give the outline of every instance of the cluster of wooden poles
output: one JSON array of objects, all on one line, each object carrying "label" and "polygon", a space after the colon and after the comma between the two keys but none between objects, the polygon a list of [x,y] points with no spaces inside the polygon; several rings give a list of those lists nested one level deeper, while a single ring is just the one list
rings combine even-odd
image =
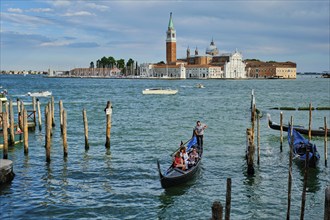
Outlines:
[{"label": "cluster of wooden poles", "polygon": [[[254,90],[252,90],[251,97],[251,122],[252,126],[246,130],[247,140],[246,154],[247,168],[247,173],[249,176],[253,176],[255,172],[254,169],[255,145],[255,139],[254,135],[255,131],[255,121],[257,121],[257,163],[259,166],[260,160],[260,116],[257,112],[256,104],[255,101]],[[293,147],[293,142],[290,145],[289,165],[288,194],[288,198],[287,219],[290,219],[291,193],[292,183],[292,169]],[[300,215],[300,219],[304,219],[304,215],[306,196],[306,191],[308,175],[308,157],[306,157],[304,173],[304,179],[302,197],[301,210]],[[330,220],[330,186],[327,186],[325,193],[325,209],[324,220]],[[324,127],[325,131],[324,144],[324,155],[325,165],[327,168],[327,120],[324,116]],[[282,153],[283,139],[283,114],[281,111],[280,116],[280,150]],[[310,141],[311,139],[312,110],[313,109],[311,103],[309,106],[309,130],[308,137]],[[293,125],[293,117],[291,116],[290,124]],[[293,126],[291,126],[291,136],[292,132]],[[308,151],[305,153],[308,154]],[[293,138],[290,139],[293,140]]]},{"label": "cluster of wooden poles", "polygon": [[[15,126],[19,128],[23,133],[24,138],[23,140],[24,150],[24,154],[27,155],[29,146],[28,135],[28,130],[35,130],[36,124],[36,112],[38,112],[38,118],[39,130],[43,129],[42,128],[42,123],[41,116],[40,103],[34,96],[32,101],[33,109],[31,112],[26,109],[23,102],[17,99],[18,119],[18,123],[16,126],[14,122],[14,117],[13,104],[11,99],[9,102],[9,107],[6,103],[6,107],[5,111],[2,111],[2,103],[0,103],[1,108],[0,110],[1,122],[3,130],[3,137],[4,141],[3,146],[3,159],[8,159],[8,146],[13,146],[15,141],[15,129],[14,131]],[[54,113],[55,111],[54,98],[52,95],[51,100],[45,107],[45,139],[46,159],[47,163],[51,161],[50,155],[51,143],[51,138],[53,134],[53,127],[55,127],[55,120]],[[59,102],[59,110],[60,124],[63,146],[64,157],[68,157],[67,130],[67,114],[66,109],[63,108],[63,102],[61,99]],[[106,140],[105,147],[110,150],[110,138],[111,124],[112,106],[109,100],[105,109],[106,115]],[[88,124],[86,110],[83,109],[84,132],[85,134],[85,149],[88,150],[89,148],[88,135]],[[28,116],[28,112],[32,113]],[[29,122],[28,119],[32,119]]]}]

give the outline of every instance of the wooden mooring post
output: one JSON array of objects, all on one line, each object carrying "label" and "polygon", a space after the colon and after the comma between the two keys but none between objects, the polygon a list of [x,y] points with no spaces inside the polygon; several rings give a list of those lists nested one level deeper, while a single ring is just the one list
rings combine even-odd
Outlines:
[{"label": "wooden mooring post", "polygon": [[254,175],[254,162],[255,146],[253,142],[253,129],[251,128],[247,128],[246,132],[247,138],[247,156],[246,154],[247,162],[247,166],[248,166],[247,170],[247,174],[250,175]]},{"label": "wooden mooring post", "polygon": [[83,109],[83,118],[84,126],[85,142],[85,150],[87,151],[89,149],[88,134],[88,123],[86,111],[87,110]]},{"label": "wooden mooring post", "polygon": [[290,125],[291,125],[290,129],[291,129],[290,135],[291,135],[290,151],[289,156],[289,167],[288,184],[288,198],[287,211],[287,215],[286,219],[288,220],[290,219],[290,215],[291,199],[292,180],[292,165],[293,147],[293,118],[291,115]]},{"label": "wooden mooring post", "polygon": [[59,110],[60,124],[61,134],[63,134],[63,115],[62,117],[63,109],[63,102],[61,99],[59,102]]},{"label": "wooden mooring post", "polygon": [[260,162],[260,116],[261,115],[257,114],[257,163],[259,166]]},{"label": "wooden mooring post", "polygon": [[62,124],[63,130],[62,137],[63,141],[63,145],[64,157],[65,159],[68,155],[68,151],[67,136],[67,113],[65,109],[63,109],[62,115],[63,119],[62,117],[63,126]]},{"label": "wooden mooring post", "polygon": [[106,117],[106,140],[105,147],[109,149],[110,147],[110,141],[111,125],[111,121],[112,109],[112,105],[110,101],[109,102],[108,100],[107,105],[105,109]]},{"label": "wooden mooring post", "polygon": [[223,211],[223,207],[219,201],[215,201],[212,206],[212,218],[210,219],[215,220],[222,220]]},{"label": "wooden mooring post", "polygon": [[3,124],[2,122],[3,130],[3,159],[8,159],[8,125],[7,116],[7,112],[2,112],[2,120]]},{"label": "wooden mooring post", "polygon": [[37,105],[38,119],[39,131],[43,130],[42,129],[42,123],[41,112],[40,103],[39,99],[35,100],[37,101]]},{"label": "wooden mooring post", "polygon": [[54,98],[52,95],[51,100],[51,121],[52,127],[55,127],[55,118],[54,114],[55,110],[54,102]]},{"label": "wooden mooring post", "polygon": [[231,205],[231,178],[227,178],[227,182],[226,195],[226,200],[225,215],[225,220],[229,220],[230,219]]},{"label": "wooden mooring post", "polygon": [[325,165],[327,168],[327,157],[328,153],[327,152],[327,119],[328,118],[324,117],[324,127],[325,131],[324,142],[324,151]]},{"label": "wooden mooring post", "polygon": [[325,190],[325,200],[324,215],[324,220],[330,220],[330,186],[327,186]]},{"label": "wooden mooring post", "polygon": [[46,107],[45,113],[46,115],[45,120],[46,118],[46,139],[46,146],[45,144],[46,152],[46,162],[50,163],[51,159],[50,158],[50,153],[51,131],[52,122],[51,107],[51,103],[47,103],[49,104]]},{"label": "wooden mooring post", "polygon": [[28,153],[28,146],[29,148],[28,141],[28,124],[27,115],[27,111],[24,107],[23,114],[23,124],[24,130],[23,128],[24,140],[24,154],[27,155]]},{"label": "wooden mooring post", "polygon": [[310,102],[309,107],[309,125],[308,138],[310,142],[311,140],[311,134],[312,120],[312,105]]},{"label": "wooden mooring post", "polygon": [[[300,219],[303,220],[304,218],[305,207],[306,199],[306,192],[308,177],[308,169],[309,165],[308,162],[309,156],[306,156],[305,160],[304,177],[303,186],[302,197],[301,206]],[[310,149],[306,148],[306,155],[309,155],[309,150]]]},{"label": "wooden mooring post", "polygon": [[9,144],[10,146],[14,146],[15,142],[15,131],[14,126],[15,128],[14,119],[13,103],[11,99],[9,102],[9,108],[10,124],[10,135]]},{"label": "wooden mooring post", "polygon": [[282,150],[283,148],[283,112],[280,112],[280,152],[284,151]]}]

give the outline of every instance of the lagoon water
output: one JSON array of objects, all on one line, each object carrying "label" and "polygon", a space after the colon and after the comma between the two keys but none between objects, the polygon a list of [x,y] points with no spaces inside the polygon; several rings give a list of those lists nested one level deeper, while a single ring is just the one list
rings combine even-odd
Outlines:
[{"label": "lagoon water", "polygon": [[[0,188],[0,219],[184,219],[210,219],[212,202],[219,201],[225,206],[227,177],[232,179],[231,219],[285,219],[287,208],[289,150],[286,138],[284,140],[283,152],[280,152],[280,133],[267,127],[267,113],[271,115],[273,121],[279,122],[280,111],[270,109],[274,107],[287,106],[297,107],[308,106],[311,101],[315,107],[330,106],[330,80],[308,76],[300,76],[295,80],[179,80],[47,78],[39,76],[26,76],[0,75],[0,86],[7,89],[12,100],[21,99],[27,104],[31,103],[31,98],[22,95],[27,93],[47,90],[52,91],[55,101],[55,126],[53,131],[50,164],[46,164],[44,130],[29,131],[29,154],[24,156],[22,144],[9,149],[9,157],[14,163],[14,171],[16,175],[12,183]],[[169,165],[170,155],[179,145],[181,140],[185,142],[191,137],[193,127],[198,119],[208,125],[204,138],[204,155],[200,171],[196,179],[182,186],[167,190],[161,189],[156,162],[159,158],[163,170]],[[307,188],[305,219],[323,219],[325,187],[330,184],[329,161],[327,168],[324,163],[324,142],[322,138],[312,138],[321,155],[321,160],[316,169],[310,170]],[[260,122],[260,140],[261,152],[260,165],[255,167],[256,174],[252,177],[247,176],[245,156],[246,140],[245,132],[250,125],[251,89],[254,89],[257,106],[264,114]],[[303,184],[303,170],[294,163],[291,208],[291,219],[299,219]],[[62,139],[60,134],[58,106],[59,99],[63,101],[64,107],[67,111],[68,137],[68,159],[63,159]],[[108,152],[105,147],[106,117],[104,111],[107,101],[111,101],[113,106],[111,136],[111,148]],[[285,123],[293,116],[294,124],[300,124],[308,127],[308,111],[283,111]],[[151,87],[168,87],[180,89],[177,95],[142,95],[142,90]],[[330,125],[330,111],[313,111],[312,127],[316,128],[324,125],[324,116]],[[85,152],[82,110],[87,110],[90,149]],[[49,98],[40,98],[43,113]],[[197,83],[201,83],[206,87],[200,90],[195,87]]]}]

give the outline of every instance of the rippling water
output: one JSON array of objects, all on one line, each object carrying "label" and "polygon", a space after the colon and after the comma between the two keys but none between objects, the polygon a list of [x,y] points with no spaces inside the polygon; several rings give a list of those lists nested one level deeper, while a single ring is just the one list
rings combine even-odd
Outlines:
[{"label": "rippling water", "polygon": [[[266,116],[261,119],[261,160],[254,177],[247,177],[246,172],[246,163],[244,159],[246,139],[245,132],[250,125],[250,101],[251,89],[255,90],[257,108],[271,115],[274,121],[279,122],[280,111],[269,108],[283,106],[308,106],[311,101],[314,106],[330,106],[330,80],[311,77],[300,77],[296,80],[142,80],[116,79],[69,79],[47,78],[36,76],[10,76],[0,75],[0,85],[8,90],[13,100],[20,98],[27,103],[32,101],[23,95],[30,91],[52,90],[55,101],[55,126],[52,139],[51,164],[46,163],[44,144],[44,129],[29,133],[29,154],[25,157],[22,144],[9,149],[9,157],[14,163],[15,178],[11,184],[0,188],[0,219],[38,219],[43,218],[66,219],[72,218],[121,219],[210,219],[212,202],[219,200],[225,206],[226,186],[226,178],[232,178],[231,219],[285,219],[287,207],[288,171],[288,146],[286,141],[281,154],[279,132],[268,128]],[[191,136],[196,120],[200,120],[208,125],[204,139],[204,156],[201,170],[196,179],[182,186],[167,190],[161,189],[155,160],[160,159],[162,168],[166,169],[169,163],[170,155],[178,146],[181,140],[186,142]],[[324,199],[325,187],[330,183],[329,168],[324,166],[324,144],[322,138],[312,138],[321,155],[321,161],[316,169],[310,170],[307,192],[305,219],[322,219],[324,211]],[[299,219],[303,181],[303,171],[294,163],[291,210],[291,219]],[[68,158],[64,159],[59,125],[58,100],[62,100],[67,113],[68,133]],[[104,109],[109,99],[113,106],[111,137],[111,148],[108,152],[104,146],[105,142],[106,120]],[[169,87],[179,89],[179,93],[171,96],[142,95],[142,89],[151,87]],[[290,116],[294,116],[294,123],[308,126],[308,111],[284,111],[284,122],[290,121]],[[82,110],[87,110],[90,149],[85,152]],[[313,111],[313,127],[323,126],[324,117],[330,118],[330,111]],[[42,111],[49,99],[41,97]],[[195,89],[196,83],[204,83],[205,89]]]}]

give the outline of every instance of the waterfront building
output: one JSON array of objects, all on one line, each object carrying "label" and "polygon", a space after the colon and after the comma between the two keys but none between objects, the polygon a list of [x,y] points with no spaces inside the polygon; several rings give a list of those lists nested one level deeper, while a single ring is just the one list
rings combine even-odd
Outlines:
[{"label": "waterfront building", "polygon": [[[242,59],[242,54],[236,51],[234,54],[225,54],[219,55],[219,51],[213,39],[205,51],[205,55],[200,55],[197,46],[194,55],[191,55],[189,45],[187,49],[185,58],[177,59],[176,54],[176,31],[173,22],[172,13],[170,13],[170,17],[166,35],[166,63],[152,65],[148,72],[152,72],[153,77],[184,79],[195,78],[193,79],[226,78],[246,78],[245,65]],[[139,69],[143,71],[145,75],[149,75],[144,67]]]},{"label": "waterfront building", "polygon": [[281,78],[296,79],[296,63],[290,62],[291,61],[283,62],[276,62],[274,61],[266,62],[255,60],[248,60],[250,61],[246,61],[246,67],[248,76],[252,78]]},{"label": "waterfront building", "polygon": [[119,77],[121,73],[121,70],[116,67],[112,68],[75,68],[69,71],[69,77]]}]

